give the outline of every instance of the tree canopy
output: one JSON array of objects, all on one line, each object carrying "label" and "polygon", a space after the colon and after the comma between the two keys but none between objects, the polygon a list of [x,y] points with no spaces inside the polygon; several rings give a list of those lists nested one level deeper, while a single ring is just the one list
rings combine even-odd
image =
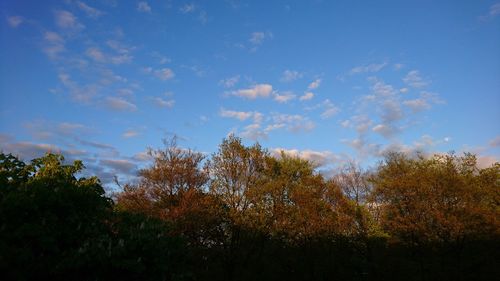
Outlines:
[{"label": "tree canopy", "polygon": [[391,153],[374,169],[366,172],[354,163],[347,163],[330,179],[318,172],[313,162],[285,154],[273,155],[259,145],[246,146],[236,136],[228,136],[211,156],[179,147],[175,139],[164,142],[166,147],[150,151],[151,163],[138,172],[139,181],[126,183],[121,191],[111,196],[106,193],[97,177],[80,177],[84,165],[80,160],[68,164],[62,155],[50,154],[27,163],[10,154],[0,154],[0,270],[3,280],[63,279],[80,280],[284,280],[489,280],[498,275],[500,226],[500,163],[480,169],[473,154],[456,155],[410,156],[400,153]]}]

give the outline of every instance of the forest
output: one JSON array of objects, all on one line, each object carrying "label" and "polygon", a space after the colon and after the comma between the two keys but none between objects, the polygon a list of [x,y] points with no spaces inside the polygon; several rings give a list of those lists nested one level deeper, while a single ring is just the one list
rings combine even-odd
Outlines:
[{"label": "forest", "polygon": [[80,172],[86,167],[81,161],[67,162],[62,155],[48,153],[42,157],[26,162],[13,155],[4,152],[0,153],[0,275],[2,280],[408,280],[492,280],[500,275],[500,162],[486,168],[479,168],[474,154],[410,155],[396,152],[388,153],[374,169],[365,170],[353,162],[344,165],[332,176],[323,175],[312,162],[285,154],[273,155],[258,144],[246,146],[239,137],[229,136],[220,143],[217,151],[210,155],[179,147],[175,139],[167,140],[164,147],[150,150],[151,162],[139,172],[137,181],[120,184],[120,192],[106,193],[98,177],[82,177]]}]

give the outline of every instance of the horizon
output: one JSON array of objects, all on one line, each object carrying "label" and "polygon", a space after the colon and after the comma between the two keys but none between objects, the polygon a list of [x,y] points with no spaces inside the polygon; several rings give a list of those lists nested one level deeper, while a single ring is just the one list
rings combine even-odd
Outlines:
[{"label": "horizon", "polygon": [[419,150],[429,153],[470,152],[477,154],[480,165],[486,166],[500,160],[500,35],[500,1],[383,1],[377,3],[354,1],[216,1],[67,1],[2,1],[1,6],[0,151],[19,155],[26,160],[41,156],[47,150],[62,152],[68,160],[79,159],[109,187],[115,174],[122,181],[133,179],[136,171],[149,160],[143,155],[147,147],[160,148],[162,138],[177,135],[181,146],[209,154],[215,152],[222,139],[232,133],[250,144],[257,141],[272,152],[281,150],[314,161],[327,170],[354,158],[364,165],[372,165],[388,150],[408,152]]}]

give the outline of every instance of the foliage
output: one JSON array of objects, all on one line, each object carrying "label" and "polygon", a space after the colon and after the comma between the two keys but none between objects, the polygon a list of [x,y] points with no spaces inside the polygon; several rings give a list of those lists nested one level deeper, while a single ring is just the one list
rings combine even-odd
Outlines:
[{"label": "foliage", "polygon": [[179,147],[174,139],[165,141],[164,149],[150,150],[152,163],[139,172],[140,181],[126,184],[121,192],[114,195],[114,201],[107,197],[97,177],[81,178],[76,176],[84,167],[80,161],[65,165],[63,156],[50,154],[26,163],[11,155],[0,154],[0,271],[4,280],[62,279],[81,280],[420,280],[490,280],[499,275],[500,249],[500,163],[482,169],[478,168],[475,156],[468,154],[460,157],[453,154],[411,157],[400,153],[389,154],[377,168],[369,172],[352,163],[343,166],[330,180],[321,175],[309,161],[283,153],[275,158],[258,144],[246,147],[239,138],[231,135],[221,143],[217,152],[207,159],[203,154]]}]

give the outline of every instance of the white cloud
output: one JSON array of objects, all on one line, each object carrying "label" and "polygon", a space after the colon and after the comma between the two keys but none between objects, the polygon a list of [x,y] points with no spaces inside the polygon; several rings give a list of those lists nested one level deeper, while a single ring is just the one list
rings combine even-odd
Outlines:
[{"label": "white cloud", "polygon": [[24,18],[20,16],[10,16],[8,17],[7,18],[7,22],[11,27],[15,28],[22,24],[24,22]]},{"label": "white cloud", "polygon": [[43,51],[49,58],[54,59],[62,52],[65,51],[65,42],[64,40],[58,33],[50,31],[46,31],[44,34],[44,42]]},{"label": "white cloud", "polygon": [[100,164],[111,168],[117,172],[119,172],[125,174],[133,174],[137,168],[136,164],[128,160],[120,159],[102,159],[104,160],[100,160]]},{"label": "white cloud", "polygon": [[56,12],[55,10],[56,23],[59,27],[63,29],[77,31],[82,29],[86,26],[78,22],[77,17],[72,14],[71,12],[63,10],[57,10]]},{"label": "white cloud", "polygon": [[421,98],[417,98],[417,99],[403,101],[403,104],[410,108],[414,113],[419,112],[428,109],[430,109],[431,106],[428,104],[426,100]]},{"label": "white cloud", "polygon": [[171,62],[172,60],[168,57],[158,52],[152,52],[151,55],[154,58],[158,60],[156,61],[160,64],[166,64]]},{"label": "white cloud", "polygon": [[417,70],[413,70],[409,72],[408,73],[403,79],[404,82],[409,85],[415,88],[420,88],[428,85],[429,83],[429,81],[424,80],[420,75],[419,71]]},{"label": "white cloud", "polygon": [[322,105],[325,109],[321,115],[321,118],[326,119],[327,119],[335,115],[339,112],[340,112],[340,109],[333,104],[329,99],[327,99],[323,101]]},{"label": "white cloud", "polygon": [[497,138],[492,139],[489,143],[490,146],[493,147],[500,147],[500,136],[495,137]]},{"label": "white cloud", "polygon": [[340,162],[340,157],[330,151],[317,151],[308,149],[304,150],[292,149],[276,148],[270,149],[271,154],[276,157],[280,157],[282,152],[283,154],[293,157],[297,157],[309,161],[314,164],[320,167],[331,165]]},{"label": "white cloud", "polygon": [[303,74],[297,71],[287,70],[286,69],[283,73],[281,78],[280,81],[285,82],[291,82],[295,80],[299,79],[303,77]]},{"label": "white cloud", "polygon": [[394,70],[398,71],[399,70],[403,68],[404,66],[404,65],[400,63],[397,63],[393,65]]},{"label": "white cloud", "polygon": [[58,126],[57,126],[60,133],[65,134],[70,134],[77,130],[85,128],[85,126],[81,124],[77,123],[61,122],[63,123],[58,124]]},{"label": "white cloud", "polygon": [[156,97],[152,98],[153,101],[157,106],[167,108],[172,108],[175,104],[175,100],[171,99],[167,99],[169,100],[159,97]]},{"label": "white cloud", "polygon": [[324,111],[321,115],[321,116],[323,119],[327,119],[335,115],[339,112],[339,109],[336,107],[331,107],[333,108],[329,108]]},{"label": "white cloud", "polygon": [[345,120],[340,123],[342,127],[347,128],[348,128],[352,125],[351,124],[350,120]]},{"label": "white cloud", "polygon": [[384,124],[378,124],[372,128],[373,131],[387,138],[389,138],[393,136],[398,130],[398,129],[390,125]]},{"label": "white cloud", "polygon": [[249,42],[250,42],[255,45],[259,45],[262,44],[263,40],[266,38],[266,34],[263,32],[253,32],[250,37]]},{"label": "white cloud", "polygon": [[241,121],[247,120],[247,119],[252,117],[253,115],[254,117],[254,112],[235,111],[230,110],[226,110],[222,108],[220,111],[220,115],[221,117],[230,118],[235,118],[240,120]]},{"label": "white cloud", "polygon": [[376,64],[371,64],[362,66],[358,66],[351,69],[350,74],[352,75],[362,73],[371,72],[371,73],[380,71],[382,69],[387,65],[387,62],[382,62],[384,63]]},{"label": "white cloud", "polygon": [[490,8],[489,13],[490,16],[495,16],[500,15],[500,3],[495,3],[497,4],[493,4]]},{"label": "white cloud", "polygon": [[268,84],[257,84],[251,88],[243,89],[238,90],[231,92],[232,95],[248,99],[254,99],[262,97],[263,98],[269,97],[273,90],[272,85]]},{"label": "white cloud", "polygon": [[208,21],[208,16],[206,11],[202,10],[202,12],[201,10],[198,16],[198,20],[203,24],[206,24]]},{"label": "white cloud", "polygon": [[137,153],[131,158],[135,161],[142,162],[150,161],[154,158],[147,152],[149,151],[143,151],[138,153]]},{"label": "white cloud", "polygon": [[87,14],[87,16],[88,16],[92,18],[97,18],[103,15],[104,13],[101,11],[93,7],[92,7],[81,1],[77,1],[76,3],[79,8]]},{"label": "white cloud", "polygon": [[219,84],[224,86],[226,88],[231,88],[235,86],[239,81],[240,77],[240,75],[238,75],[225,79],[223,79],[219,81]]},{"label": "white cloud", "polygon": [[86,50],[86,55],[95,61],[100,62],[104,62],[106,58],[102,51],[99,48],[95,47],[91,47]]},{"label": "white cloud", "polygon": [[59,34],[55,32],[47,31],[44,35],[44,40],[51,43],[64,43],[64,40]]},{"label": "white cloud", "polygon": [[110,57],[110,62],[117,65],[131,62],[133,57],[129,55],[125,54],[123,54],[119,55]]},{"label": "white cloud", "polygon": [[267,132],[271,132],[271,131],[283,128],[287,125],[283,123],[277,123],[275,124],[271,124],[266,127],[264,131]]},{"label": "white cloud", "polygon": [[431,108],[431,104],[441,104],[445,102],[439,98],[437,94],[432,93],[423,91],[425,92],[421,92],[420,97],[416,99],[408,100],[403,101],[403,104],[411,109],[413,113],[416,113],[421,111],[430,109]]},{"label": "white cloud", "polygon": [[[273,34],[270,32],[262,32],[258,31],[260,32],[253,32],[248,40],[252,46],[250,46],[250,50],[251,52],[255,52],[260,45],[267,39],[271,39],[273,38]],[[242,48],[246,48],[244,44],[238,44],[236,45]]]},{"label": "white cloud", "polygon": [[308,85],[308,89],[310,90],[317,89],[320,85],[322,81],[321,79],[317,79],[315,80]]},{"label": "white cloud", "polygon": [[374,77],[371,77],[369,80],[374,83],[371,88],[374,93],[379,96],[387,97],[391,97],[396,96],[397,92],[392,85],[387,84],[382,81],[381,81]]},{"label": "white cloud", "polygon": [[500,3],[496,3],[492,5],[491,5],[489,9],[488,14],[484,15],[479,17],[480,20],[489,20],[499,15],[500,15]]},{"label": "white cloud", "polygon": [[258,112],[254,112],[254,122],[257,123],[261,123],[263,121],[264,115],[262,113]]},{"label": "white cloud", "polygon": [[295,97],[297,96],[290,92],[283,92],[283,94],[275,93],[274,96],[274,100],[280,103],[286,103],[291,100],[296,98]]},{"label": "white cloud", "polygon": [[306,117],[301,115],[295,114],[296,115],[290,114],[274,114],[272,118],[274,126],[278,124],[279,127],[286,127],[289,131],[297,133],[300,132],[307,132],[313,130],[315,127],[315,123],[311,121]]},{"label": "white cloud", "polygon": [[305,110],[316,110],[321,109],[322,111],[321,118],[323,119],[327,119],[337,114],[341,110],[328,99],[326,99],[321,102],[313,106],[306,107]]},{"label": "white cloud", "polygon": [[137,11],[147,13],[151,13],[151,8],[148,3],[149,2],[143,1],[142,1],[138,3],[137,7]]},{"label": "white cloud", "polygon": [[100,48],[96,47],[91,47],[86,50],[86,55],[93,60],[97,62],[104,63],[110,63],[118,65],[125,63],[130,63],[133,58],[129,53],[129,49],[124,47],[120,47],[118,42],[110,40],[106,43],[110,48],[115,50],[119,54],[115,55],[105,54]]},{"label": "white cloud", "polygon": [[259,139],[267,139],[268,135],[266,131],[261,130],[261,125],[257,123],[255,123],[249,125],[245,127],[243,132],[240,135],[241,137],[249,139],[256,141]]},{"label": "white cloud", "polygon": [[171,79],[175,77],[175,73],[169,68],[161,68],[163,69],[156,70],[154,73],[156,77],[163,81]]},{"label": "white cloud", "polygon": [[306,93],[303,94],[305,95],[300,96],[299,100],[302,101],[310,100],[314,97],[314,93],[310,92],[306,92]]},{"label": "white cloud", "polygon": [[128,130],[126,131],[122,134],[123,139],[124,138],[131,138],[135,137],[139,135],[139,132],[135,130]]},{"label": "white cloud", "polygon": [[188,3],[190,4],[186,4],[179,8],[179,11],[184,14],[194,12],[196,9],[196,5],[193,3]]},{"label": "white cloud", "polygon": [[120,97],[108,97],[106,100],[106,104],[108,108],[119,111],[133,111],[137,110],[137,106],[134,104]]}]

